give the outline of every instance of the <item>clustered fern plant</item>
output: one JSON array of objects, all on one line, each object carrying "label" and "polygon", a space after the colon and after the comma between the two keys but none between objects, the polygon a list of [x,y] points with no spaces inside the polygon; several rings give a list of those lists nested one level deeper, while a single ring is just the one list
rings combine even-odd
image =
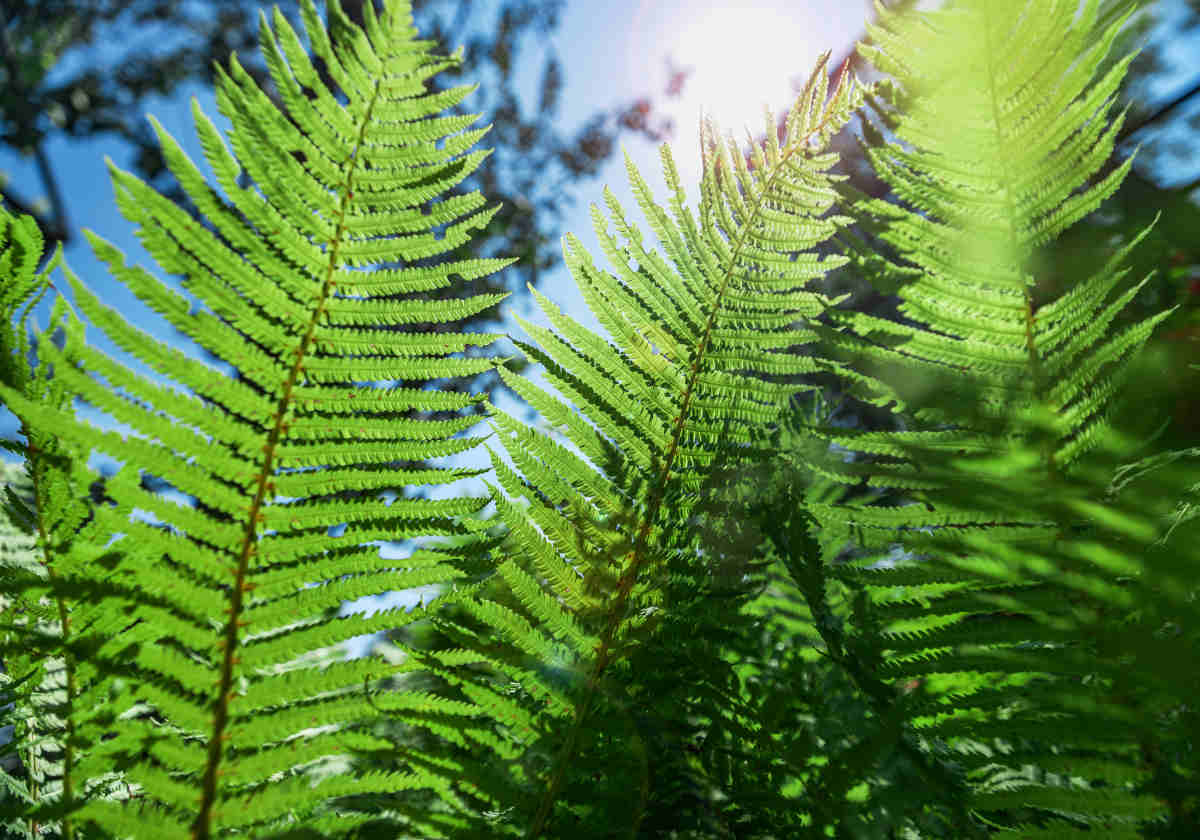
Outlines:
[{"label": "clustered fern plant", "polygon": [[[448,113],[471,89],[434,90],[430,79],[455,61],[416,36],[408,3],[365,4],[361,30],[329,0],[329,30],[302,0],[307,38],[347,100],[324,88],[299,37],[278,10],[261,43],[287,113],[276,110],[234,59],[217,88],[233,151],[197,106],[195,124],[220,193],[155,121],[166,159],[207,226],[110,163],[119,208],[163,269],[181,276],[200,309],[90,233],[93,252],[150,307],[238,373],[228,378],[130,326],[63,266],[80,313],[56,296],[49,330],[29,338],[29,311],[52,287],[36,224],[2,211],[0,396],[22,423],[24,470],[6,481],[7,528],[0,536],[2,699],[13,736],[0,769],[0,819],[12,838],[420,837],[631,838],[1200,837],[1200,618],[1192,450],[1158,452],[1123,430],[1122,384],[1141,370],[1135,353],[1171,311],[1123,325],[1119,315],[1137,292],[1120,267],[1130,241],[1099,271],[1053,296],[1038,268],[1045,247],[1119,188],[1128,160],[1101,177],[1121,121],[1109,114],[1129,57],[1104,65],[1124,18],[1100,25],[1095,0],[957,0],[934,12],[881,15],[862,54],[889,77],[871,85],[819,62],[786,118],[749,157],[706,125],[700,205],[690,209],[669,148],[664,146],[665,208],[630,161],[629,176],[648,234],[608,191],[592,218],[609,270],[568,236],[564,259],[607,337],[589,331],[533,291],[550,327],[525,322],[520,351],[543,368],[550,391],[482,352],[498,335],[452,332],[454,324],[499,302],[468,287],[508,262],[457,256],[495,212],[478,193],[456,191],[482,159],[475,119]],[[897,201],[866,200],[840,182],[829,140],[860,115],[869,159]],[[835,268],[898,287],[907,324],[866,315],[819,291]],[[442,384],[492,369],[543,418],[536,427]],[[849,398],[894,412],[896,432],[844,428],[827,400],[831,383]],[[424,585],[440,593],[413,609],[339,616],[343,601]],[[81,313],[121,347],[186,391],[133,374],[86,344]],[[330,654],[344,640],[381,630],[391,634],[369,657],[344,661]],[[88,459],[95,449],[123,462],[96,499]],[[491,453],[491,475],[436,463],[479,446]],[[78,397],[131,430],[102,432],[73,416]],[[381,556],[381,539],[410,546],[403,559]],[[194,501],[180,506],[156,491],[166,486]]]}]

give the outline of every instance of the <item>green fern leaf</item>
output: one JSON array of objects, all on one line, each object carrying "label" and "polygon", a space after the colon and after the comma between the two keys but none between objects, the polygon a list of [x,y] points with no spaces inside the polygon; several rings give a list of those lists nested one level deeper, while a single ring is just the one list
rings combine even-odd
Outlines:
[{"label": "green fern leaf", "polygon": [[1006,422],[1007,434],[1018,430],[1022,417],[1042,406],[1058,415],[1061,425],[1047,446],[1048,467],[1065,470],[1098,442],[1130,357],[1169,310],[1105,339],[1115,318],[1146,281],[1106,304],[1106,298],[1123,277],[1120,252],[1103,269],[1056,300],[1046,300],[1045,281],[1035,269],[1038,250],[1117,190],[1132,162],[1130,157],[1091,184],[1111,154],[1122,119],[1106,120],[1132,54],[1116,62],[1097,80],[1097,70],[1129,14],[1096,31],[1098,3],[1088,0],[1075,20],[1075,5],[1005,0],[959,3],[943,11],[919,16],[882,12],[862,55],[896,78],[908,106],[896,118],[896,136],[912,147],[880,143],[867,151],[878,173],[910,209],[874,199],[859,206],[885,223],[882,238],[920,269],[914,280],[900,287],[901,312],[931,328],[917,329],[850,312],[837,315],[864,335],[903,337],[902,355],[883,347],[864,348],[860,358],[890,367],[892,374],[882,376],[915,406],[918,419],[961,427],[946,444],[978,445],[970,430]]},{"label": "green fern leaf", "polygon": [[[1110,326],[1141,285],[1106,301],[1123,277],[1120,252],[1103,269],[1059,298],[1048,300],[1037,271],[1039,249],[1113,193],[1131,161],[1090,182],[1111,154],[1120,122],[1106,119],[1130,56],[1093,81],[1125,18],[1096,33],[1097,3],[965,0],[922,15],[881,12],[864,55],[895,77],[904,109],[893,116],[898,143],[875,142],[867,154],[903,204],[869,200],[856,206],[881,221],[881,238],[912,266],[888,268],[887,281],[902,278],[900,311],[927,327],[912,327],[857,313],[830,313],[859,335],[829,337],[862,371],[887,383],[915,420],[902,432],[815,431],[830,443],[874,457],[825,473],[847,484],[861,476],[869,486],[909,491],[908,505],[807,503],[792,516],[815,515],[823,543],[855,542],[869,553],[847,566],[812,563],[791,548],[791,567],[827,648],[884,719],[906,706],[907,730],[895,741],[957,812],[956,829],[966,835],[981,828],[967,808],[999,821],[1017,808],[1046,817],[1062,814],[1095,828],[1161,818],[1163,805],[1137,790],[1148,779],[1137,765],[1135,719],[1093,684],[1107,659],[1080,635],[1080,617],[1090,609],[1131,609],[1133,601],[1085,559],[1060,548],[1081,514],[1060,503],[1095,491],[1096,483],[1067,487],[1063,475],[1086,470],[1080,456],[1101,447],[1129,358],[1167,311],[1109,338]],[[1050,775],[1040,762],[1054,753],[1079,764],[1084,781]],[[840,612],[824,605],[834,580],[856,594]],[[918,558],[878,569],[897,539]],[[1018,491],[998,502],[992,484]]]},{"label": "green fern leaf", "polygon": [[[859,103],[862,93],[848,73],[828,92],[826,55],[789,115],[786,138],[757,151],[749,166],[734,142],[720,142],[711,127],[705,129],[705,168],[699,219],[685,208],[682,186],[668,147],[662,153],[671,214],[657,204],[640,172],[626,159],[632,188],[666,257],[649,247],[610,191],[604,196],[616,237],[599,209],[592,209],[596,233],[617,274],[600,271],[575,237],[566,237],[564,256],[590,308],[612,338],[608,341],[582,327],[535,290],[534,295],[553,330],[517,319],[537,344],[517,342],[527,355],[544,366],[548,382],[577,409],[502,368],[502,378],[542,414],[572,448],[495,410],[492,421],[514,467],[494,452],[496,505],[509,531],[493,597],[464,606],[489,635],[479,654],[517,687],[529,706],[500,703],[494,687],[483,698],[493,717],[516,716],[505,728],[510,739],[530,747],[525,759],[546,770],[521,770],[502,808],[517,808],[508,820],[529,838],[557,832],[568,812],[593,813],[575,798],[583,769],[603,751],[593,734],[615,720],[610,685],[624,658],[657,628],[671,559],[685,549],[673,534],[688,517],[715,463],[733,451],[740,460],[759,428],[769,428],[799,389],[793,377],[825,369],[829,362],[784,353],[788,348],[812,342],[816,334],[800,324],[834,303],[805,286],[845,260],[837,256],[818,257],[813,250],[849,220],[827,213],[836,198],[826,171],[837,157],[820,151]],[[601,789],[628,791],[628,781],[607,764],[605,784],[588,783],[595,800]]]},{"label": "green fern leaf", "polygon": [[[112,641],[91,644],[90,658],[60,714],[89,747],[75,771],[83,779],[104,767],[119,767],[140,787],[138,814],[79,789],[43,811],[76,824],[122,836],[216,838],[319,817],[329,801],[375,792],[442,787],[434,762],[415,756],[403,773],[351,775],[348,763],[332,774],[320,771],[340,749],[378,746],[365,727],[378,715],[364,686],[396,669],[377,660],[331,662],[327,653],[347,638],[417,620],[426,610],[337,618],[342,600],[457,578],[450,557],[469,554],[475,531],[457,521],[487,501],[465,497],[382,500],[379,491],[452,484],[474,472],[447,468],[397,469],[398,465],[465,451],[477,441],[461,435],[479,420],[477,397],[423,390],[424,382],[472,375],[491,365],[464,352],[492,341],[492,335],[435,332],[496,303],[495,294],[435,301],[427,293],[494,272],[510,261],[446,258],[496,213],[477,193],[451,194],[487,153],[467,151],[484,131],[466,131],[476,118],[439,115],[468,96],[470,86],[429,94],[427,80],[459,59],[434,56],[430,43],[416,40],[409,4],[395,1],[380,18],[367,3],[362,31],[331,1],[332,42],[309,0],[301,10],[312,47],[349,99],[343,107],[321,83],[295,32],[279,12],[261,26],[263,50],[288,113],[278,112],[235,60],[218,77],[218,105],[233,124],[231,153],[198,105],[193,109],[204,152],[227,198],[214,191],[171,136],[152,120],[169,167],[212,228],[203,226],[134,177],[109,163],[119,207],[155,259],[207,308],[199,311],[90,232],[92,249],[130,289],[180,331],[238,370],[233,379],[152,339],[105,306],[68,271],[78,307],[120,347],[192,391],[187,395],[134,375],[84,344],[82,323],[57,313],[69,336],[62,350],[41,342],[42,362],[54,365],[56,386],[106,412],[136,433],[99,432],[6,380],[5,401],[32,430],[49,430],[84,461],[93,446],[126,463],[105,488],[117,505],[93,511],[90,546],[56,546],[70,575],[55,591],[71,619],[95,624]],[[370,540],[433,536],[466,540],[461,549],[384,559]],[[182,508],[145,488],[150,474],[203,504]],[[346,814],[326,827],[347,833],[367,817]],[[100,534],[125,533],[104,561]],[[52,497],[38,495],[43,517],[60,515]],[[11,240],[19,248],[28,239],[27,220]],[[135,507],[162,524],[127,519]],[[359,271],[387,260],[402,267]],[[388,328],[401,323],[416,327],[405,335]],[[237,183],[243,167],[256,187]],[[303,150],[303,166],[286,150]]]}]

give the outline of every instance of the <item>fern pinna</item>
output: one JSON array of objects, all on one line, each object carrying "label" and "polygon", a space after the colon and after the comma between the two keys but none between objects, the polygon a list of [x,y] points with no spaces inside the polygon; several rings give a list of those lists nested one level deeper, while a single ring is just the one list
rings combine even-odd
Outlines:
[{"label": "fern pinna", "polygon": [[[227,198],[211,187],[173,139],[155,123],[169,166],[211,227],[203,226],[134,177],[110,165],[119,206],[150,253],[208,308],[197,310],[100,238],[88,235],[95,254],[149,306],[239,373],[231,379],[134,329],[71,276],[77,306],[127,352],[191,390],[186,394],[133,375],[85,345],[79,320],[66,320],[66,346],[39,341],[40,364],[53,366],[52,387],[77,395],[134,430],[132,435],[96,431],[9,379],[4,401],[31,430],[29,457],[36,475],[44,456],[37,435],[50,431],[83,462],[93,446],[125,462],[105,488],[117,506],[95,508],[91,533],[64,553],[48,519],[64,510],[39,489],[38,554],[51,579],[13,580],[14,591],[49,595],[63,619],[54,640],[46,630],[9,623],[5,659],[22,644],[57,645],[67,664],[68,695],[56,712],[66,723],[62,795],[42,798],[22,816],[31,833],[46,819],[60,822],[63,834],[208,838],[262,832],[287,822],[334,835],[354,828],[353,817],[313,814],[330,797],[435,785],[438,780],[414,764],[407,773],[350,775],[329,770],[328,757],[373,743],[363,724],[375,715],[363,683],[388,671],[378,660],[309,664],[300,655],[422,616],[425,608],[337,618],[344,599],[452,579],[454,551],[425,547],[402,559],[386,559],[370,540],[470,535],[456,517],[480,509],[485,497],[409,498],[408,487],[452,484],[470,473],[450,468],[396,469],[397,463],[428,460],[470,449],[476,440],[461,435],[479,420],[474,396],[424,388],[426,382],[476,374],[492,364],[461,351],[491,342],[491,335],[432,331],[496,304],[496,294],[430,300],[428,292],[499,270],[507,261],[445,258],[495,214],[478,193],[451,194],[487,153],[469,150],[487,129],[470,129],[474,116],[442,115],[471,91],[468,86],[428,93],[428,79],[453,63],[416,38],[407,3],[396,2],[379,18],[365,5],[365,32],[329,3],[336,43],[331,42],[310,0],[301,7],[310,42],[349,101],[342,106],[320,81],[296,33],[276,9],[273,29],[263,17],[261,43],[288,113],[278,112],[235,60],[219,80],[218,104],[232,123],[233,156],[198,106],[193,111],[204,152]],[[139,788],[136,809],[86,795],[79,781],[116,767]],[[200,503],[182,508],[141,486],[150,474]],[[127,519],[134,507],[153,514],[165,527]],[[96,534],[126,534],[107,551]],[[405,335],[388,328],[404,324],[426,325]],[[258,189],[237,183],[243,167]],[[402,267],[359,270],[388,260]],[[400,493],[390,504],[378,494],[389,489]]]}]

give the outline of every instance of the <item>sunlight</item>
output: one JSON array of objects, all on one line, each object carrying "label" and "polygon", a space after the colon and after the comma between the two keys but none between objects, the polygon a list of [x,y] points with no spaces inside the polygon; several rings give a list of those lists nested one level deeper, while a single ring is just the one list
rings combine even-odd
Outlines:
[{"label": "sunlight", "polygon": [[819,49],[811,41],[815,12],[813,4],[761,0],[756,2],[716,2],[683,23],[668,50],[680,66],[693,68],[684,88],[682,119],[693,125],[701,109],[724,129],[741,138],[746,127],[756,134],[761,133],[763,107],[767,104],[776,112],[789,107],[794,94],[792,79],[804,80]]},{"label": "sunlight", "polygon": [[[765,104],[777,115],[791,106],[798,85],[804,83],[819,52],[832,44],[848,46],[862,22],[862,14],[847,14],[846,4],[811,0],[716,0],[710,3],[659,3],[654,0],[640,0],[633,24],[634,37],[629,56],[631,69],[661,62],[665,58],[680,69],[690,70],[680,97],[660,104],[675,126],[673,148],[682,171],[687,172],[699,161],[694,139],[701,112],[718,123],[723,132],[744,140],[747,128],[756,136],[763,134]],[[841,11],[830,15],[835,5]]]},{"label": "sunlight", "polygon": [[812,27],[805,27],[801,4],[795,3],[791,14],[786,14],[773,3],[730,3],[714,4],[683,25],[669,51],[680,65],[694,69],[685,86],[683,99],[694,120],[700,108],[724,129],[741,136],[747,126],[756,134],[762,132],[763,106],[769,104],[775,112],[787,108],[793,95],[792,79],[803,79],[817,50],[807,41]]}]

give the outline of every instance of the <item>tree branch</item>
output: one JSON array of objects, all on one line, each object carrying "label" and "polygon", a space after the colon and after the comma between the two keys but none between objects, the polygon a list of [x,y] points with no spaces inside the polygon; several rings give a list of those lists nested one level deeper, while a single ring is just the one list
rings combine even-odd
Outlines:
[{"label": "tree branch", "polygon": [[1118,144],[1127,140],[1134,134],[1150,125],[1167,117],[1190,99],[1200,92],[1200,78],[1197,78],[1189,88],[1145,117],[1135,122],[1125,125],[1118,136]]}]

